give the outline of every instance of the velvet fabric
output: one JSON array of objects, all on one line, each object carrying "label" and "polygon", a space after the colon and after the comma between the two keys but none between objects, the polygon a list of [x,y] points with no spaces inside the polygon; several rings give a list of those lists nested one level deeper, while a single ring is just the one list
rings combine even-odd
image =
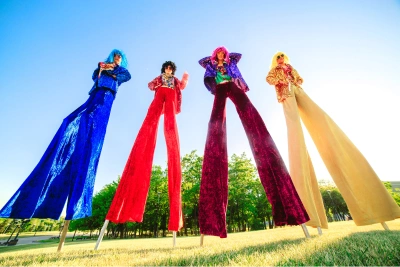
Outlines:
[{"label": "velvet fabric", "polygon": [[112,105],[115,97],[114,92],[106,88],[96,88],[85,103],[64,119],[59,129],[39,162],[32,172],[0,212],[0,217],[21,219],[32,218],[42,218],[59,219],[67,198],[66,221],[91,216],[93,190],[98,163],[101,152]]},{"label": "velvet fabric", "polygon": [[200,230],[202,234],[218,236],[222,238],[227,237],[226,226],[226,214],[228,198],[228,165],[226,123],[226,99],[230,98],[234,104],[241,120],[248,138],[255,160],[260,178],[268,198],[272,206],[274,222],[276,226],[289,225],[298,225],[308,221],[309,217],[297,193],[283,161],[261,117],[243,90],[232,82],[216,85],[214,103],[208,127],[208,132],[204,155],[201,182],[199,205],[199,218]]},{"label": "velvet fabric", "polygon": [[145,119],[135,141],[124,170],[118,187],[107,215],[106,219],[112,222],[121,223],[128,221],[137,222],[142,222],[150,183],[153,158],[156,142],[159,119],[164,109],[164,132],[167,146],[168,160],[168,179],[170,210],[170,216],[168,225],[168,229],[172,231],[178,231],[183,225],[182,217],[181,198],[181,180],[180,147],[177,125],[175,115],[177,112],[177,94],[176,89],[183,88],[179,80],[175,80],[175,89],[153,85],[158,82],[160,77],[149,83],[149,88],[156,90],[155,97],[150,106]]}]

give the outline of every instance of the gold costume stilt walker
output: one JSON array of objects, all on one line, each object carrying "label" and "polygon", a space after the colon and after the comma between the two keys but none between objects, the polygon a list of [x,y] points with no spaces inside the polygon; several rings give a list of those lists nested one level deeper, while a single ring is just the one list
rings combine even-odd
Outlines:
[{"label": "gold costume stilt walker", "polygon": [[[311,219],[306,225],[317,227],[327,228],[326,217],[321,195],[319,191],[313,167],[306,148],[300,120],[302,120],[314,142],[324,163],[336,185],[341,193],[348,207],[355,224],[359,226],[380,223],[390,220],[400,218],[400,209],[370,165],[364,157],[351,141],[329,116],[314,102],[310,98],[301,87],[303,80],[292,66],[288,64],[289,60],[287,56],[280,52],[273,57],[270,71],[267,77],[267,82],[275,87],[277,94],[278,101],[283,104],[287,126],[290,168],[290,174],[301,199]],[[284,59],[283,63],[278,64],[279,57]]]}]

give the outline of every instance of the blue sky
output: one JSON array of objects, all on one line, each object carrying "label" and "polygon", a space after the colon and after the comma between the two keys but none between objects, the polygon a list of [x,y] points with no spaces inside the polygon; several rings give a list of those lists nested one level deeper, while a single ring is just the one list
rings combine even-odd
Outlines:
[{"label": "blue sky", "polygon": [[[224,45],[232,52],[243,53],[239,67],[250,88],[248,95],[262,116],[284,159],[288,165],[286,126],[282,108],[277,102],[274,89],[265,82],[272,55],[280,49],[290,56],[293,65],[304,79],[304,88],[311,98],[330,115],[366,157],[381,179],[385,181],[399,181],[398,164],[400,99],[398,65],[400,58],[400,1],[266,1],[101,1],[22,1],[0,0],[0,56],[3,66],[0,72],[0,179],[1,183],[0,206],[4,205],[35,167],[64,118],[84,102],[92,85],[91,75],[98,62],[103,60],[114,47],[124,50],[129,60],[132,80],[121,86],[113,106],[98,170],[95,191],[114,180],[121,174],[134,141],[154,95],[147,87],[147,83],[159,74],[162,63],[167,60],[173,60],[178,66],[177,75],[179,79],[185,69],[190,75],[189,84],[183,92],[182,113],[177,117],[183,156],[193,150],[203,155],[208,122],[214,97],[203,86],[203,70],[197,62],[200,58],[210,55],[215,47]],[[228,154],[245,152],[250,157],[251,152],[242,126],[232,103],[227,102]],[[311,140],[305,131],[307,145],[319,179],[331,179]],[[166,167],[166,151],[161,118],[154,163]]]}]

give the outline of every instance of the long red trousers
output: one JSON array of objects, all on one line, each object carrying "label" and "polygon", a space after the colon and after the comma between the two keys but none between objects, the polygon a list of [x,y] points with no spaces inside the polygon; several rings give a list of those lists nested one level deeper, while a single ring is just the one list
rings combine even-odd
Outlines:
[{"label": "long red trousers", "polygon": [[309,218],[293,184],[290,176],[275,144],[258,112],[252,104],[244,91],[237,87],[234,82],[217,85],[212,113],[209,123],[202,170],[199,204],[199,222],[201,234],[219,236],[223,238],[227,237],[226,226],[226,215],[228,199],[228,166],[226,124],[226,101],[228,96],[235,105],[249,141],[257,167],[260,179],[271,204],[274,221],[276,226],[289,225],[297,225],[307,222]]},{"label": "long red trousers", "polygon": [[155,147],[159,120],[164,107],[164,132],[167,146],[168,162],[168,178],[170,209],[170,215],[168,229],[172,231],[178,231],[182,226],[181,191],[181,180],[180,147],[177,126],[175,117],[176,105],[176,93],[174,89],[163,87],[159,87],[156,93],[155,97],[150,106],[148,112],[134,144],[122,175],[121,180],[108,213],[105,219],[118,223],[122,223],[127,221],[142,222],[149,188],[151,175],[153,158]]}]

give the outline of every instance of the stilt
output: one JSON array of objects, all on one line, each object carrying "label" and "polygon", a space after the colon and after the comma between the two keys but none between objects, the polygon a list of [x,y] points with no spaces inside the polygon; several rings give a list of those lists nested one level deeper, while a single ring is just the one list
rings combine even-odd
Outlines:
[{"label": "stilt", "polygon": [[70,220],[65,220],[64,223],[60,239],[58,247],[57,252],[61,252],[62,249],[64,245],[65,240],[68,230],[70,222]]},{"label": "stilt", "polygon": [[204,236],[204,234],[201,234],[200,241],[200,246],[203,246]]},{"label": "stilt", "polygon": [[306,237],[306,238],[310,238],[310,236],[307,228],[305,224],[301,224],[301,226]]},{"label": "stilt", "polygon": [[173,247],[177,246],[176,245],[176,231],[173,231]]},{"label": "stilt", "polygon": [[320,235],[322,235],[322,231],[321,227],[317,227],[318,233]]},{"label": "stilt", "polygon": [[382,225],[385,230],[390,230],[385,222],[381,222]]},{"label": "stilt", "polygon": [[105,221],[102,228],[97,241],[95,246],[94,250],[98,250],[100,244],[103,238],[104,234],[105,231],[108,225],[109,221],[110,220],[105,220]]}]

